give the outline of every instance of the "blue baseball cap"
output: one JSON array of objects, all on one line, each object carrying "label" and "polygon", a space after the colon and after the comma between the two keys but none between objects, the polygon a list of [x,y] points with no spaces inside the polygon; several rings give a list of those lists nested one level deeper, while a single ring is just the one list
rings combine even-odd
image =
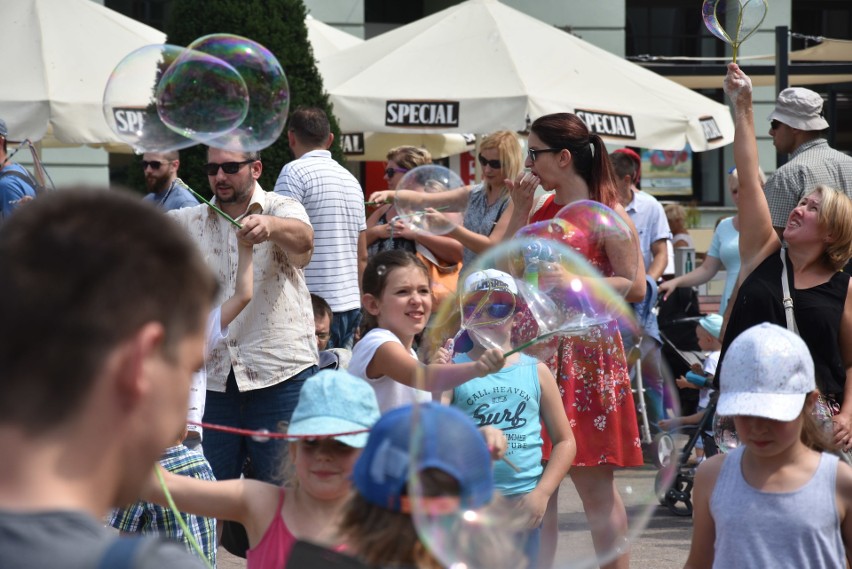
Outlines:
[{"label": "blue baseball cap", "polygon": [[471,418],[455,408],[429,402],[415,406],[406,406],[391,410],[381,417],[370,433],[367,444],[354,467],[352,477],[353,485],[367,502],[392,511],[400,512],[409,476],[411,435],[413,429],[417,429],[420,450],[415,462],[420,470],[434,468],[452,476],[459,483],[461,507],[465,509],[476,509],[490,502],[494,491],[491,457],[484,439]]},{"label": "blue baseball cap", "polygon": [[374,389],[365,381],[341,370],[323,370],[306,380],[301,390],[298,403],[292,415],[287,431],[288,435],[303,437],[331,437],[351,447],[362,448],[367,444],[368,432],[345,435],[336,434],[356,431],[370,430],[379,418],[380,414]]},{"label": "blue baseball cap", "polygon": [[723,317],[720,315],[715,313],[711,313],[706,315],[699,320],[698,324],[713,337],[718,340],[721,335],[721,330],[723,322]]}]

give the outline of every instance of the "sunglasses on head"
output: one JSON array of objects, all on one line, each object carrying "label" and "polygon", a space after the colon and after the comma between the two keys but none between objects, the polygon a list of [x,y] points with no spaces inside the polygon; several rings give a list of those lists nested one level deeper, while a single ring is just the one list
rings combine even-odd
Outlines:
[{"label": "sunglasses on head", "polygon": [[478,157],[479,162],[483,168],[487,166],[495,170],[501,169],[501,160],[488,160],[480,153]]},{"label": "sunglasses on head", "polygon": [[249,164],[255,162],[256,160],[250,159],[239,162],[213,163],[208,163],[204,165],[204,170],[208,176],[217,176],[220,167],[225,174],[236,174],[243,165]]},{"label": "sunglasses on head", "polygon": [[548,148],[536,149],[528,148],[528,156],[533,163],[536,161],[538,153],[547,152],[554,153],[561,152],[564,148]]},{"label": "sunglasses on head", "polygon": [[395,174],[396,173],[405,173],[409,171],[408,169],[396,168],[387,167],[384,172],[387,178],[392,178]]},{"label": "sunglasses on head", "polygon": [[163,163],[157,160],[149,161],[142,160],[141,164],[144,171],[149,167],[154,170],[160,169]]}]

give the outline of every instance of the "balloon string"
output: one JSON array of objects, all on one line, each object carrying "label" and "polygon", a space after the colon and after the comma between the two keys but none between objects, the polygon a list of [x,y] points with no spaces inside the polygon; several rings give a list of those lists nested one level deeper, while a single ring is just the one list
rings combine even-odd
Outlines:
[{"label": "balloon string", "polygon": [[155,466],[155,473],[166,498],[167,502],[179,525],[183,532],[185,538],[204,563],[208,569],[213,569],[206,556],[187,526],[180,511],[177,507],[168,489],[159,467]]},{"label": "balloon string", "polygon": [[187,185],[185,186],[195,197],[203,202],[224,218],[239,229],[242,229],[242,225],[208,200],[199,194]]},{"label": "balloon string", "polygon": [[269,432],[261,430],[253,430],[194,421],[188,421],[188,424],[202,427],[202,428],[246,436],[273,439],[287,439],[291,440],[306,439],[332,438],[342,436],[359,434],[369,432],[370,429],[363,429],[337,433],[317,435],[313,434],[303,435],[294,435],[285,433]]}]

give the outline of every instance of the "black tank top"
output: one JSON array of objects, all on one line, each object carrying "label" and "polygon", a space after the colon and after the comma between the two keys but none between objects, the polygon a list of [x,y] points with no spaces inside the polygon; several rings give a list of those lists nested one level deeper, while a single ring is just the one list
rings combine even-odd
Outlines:
[{"label": "black tank top", "polygon": [[[794,289],[792,264],[787,256],[789,286],[793,300],[796,323],[801,337],[809,348],[814,360],[817,386],[823,393],[839,395],[841,401],[845,383],[845,371],[839,345],[840,324],[848,288],[850,275],[843,272],[836,272],[829,281],[808,289]],[[782,265],[779,253],[775,252],[768,256],[745,280],[742,284],[733,307],[723,342],[720,363],[732,341],[743,331],[766,321],[786,328],[786,318],[782,300],[783,296],[781,283]],[[721,378],[721,389],[724,390],[724,378],[720,364],[717,377]]]}]

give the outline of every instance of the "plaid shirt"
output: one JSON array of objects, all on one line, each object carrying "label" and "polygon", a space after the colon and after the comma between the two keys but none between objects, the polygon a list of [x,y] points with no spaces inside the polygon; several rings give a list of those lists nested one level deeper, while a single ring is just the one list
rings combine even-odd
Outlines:
[{"label": "plaid shirt", "polygon": [[785,227],[790,213],[796,206],[802,197],[816,186],[822,184],[841,190],[852,199],[852,158],[830,147],[825,139],[818,138],[800,145],[790,156],[790,161],[777,170],[767,181],[764,191],[768,202],[774,227]]},{"label": "plaid shirt", "polygon": [[[108,524],[124,532],[163,537],[183,542],[189,551],[196,553],[190,545],[171,510],[151,503],[139,501],[128,507],[113,510],[108,519]],[[167,448],[159,463],[167,470],[173,473],[205,480],[215,480],[211,468],[201,453],[189,449],[183,445]],[[211,566],[216,567],[216,519],[184,514],[184,521],[201,548]]]}]

